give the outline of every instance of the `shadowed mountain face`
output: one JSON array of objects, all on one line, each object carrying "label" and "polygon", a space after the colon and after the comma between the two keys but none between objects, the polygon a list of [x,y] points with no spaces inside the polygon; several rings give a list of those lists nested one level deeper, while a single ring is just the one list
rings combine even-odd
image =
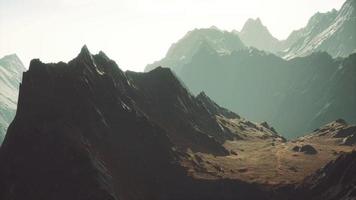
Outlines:
[{"label": "shadowed mountain face", "polygon": [[356,152],[354,152],[347,154],[341,156],[334,161],[331,162],[306,179],[303,184],[299,185],[297,188],[298,199],[304,198],[302,199],[325,200],[341,200],[356,199],[356,190],[355,186],[356,180],[355,173],[356,175]]},{"label": "shadowed mountain face", "polygon": [[[284,199],[285,190],[275,190],[275,188],[297,183],[343,152],[348,152],[355,148],[352,138],[356,134],[353,127],[340,120],[318,130],[310,136],[289,143],[265,122],[260,124],[253,123],[226,109],[221,107],[203,93],[195,97],[184,88],[169,69],[158,68],[148,73],[124,72],[102,52],[92,56],[85,46],[81,53],[69,63],[45,64],[37,60],[32,60],[28,71],[24,73],[16,116],[9,128],[3,144],[0,149],[0,199],[20,200],[25,199],[121,199],[125,200],[158,199]],[[297,152],[292,149],[297,145],[306,150]],[[316,149],[313,154],[307,153],[311,149]],[[335,183],[331,182],[328,186],[333,187]],[[300,193],[292,189],[290,193]]]},{"label": "shadowed mountain face", "polygon": [[16,54],[12,54],[14,55],[9,55],[4,57],[0,59],[0,118],[0,146],[5,136],[6,130],[8,126],[13,119],[15,115],[17,103],[19,86],[22,77],[22,73],[25,69],[22,63]]},{"label": "shadowed mountain face", "polygon": [[190,62],[182,67],[181,71],[177,74],[193,93],[196,94],[203,90],[220,104],[232,110],[237,111],[243,116],[256,121],[268,121],[283,135],[287,137],[297,137],[337,118],[342,118],[354,123],[356,119],[355,113],[352,111],[356,109],[356,90],[355,86],[356,60],[355,54],[343,59],[332,59],[327,53],[318,53],[302,58],[298,58],[287,61],[271,54],[253,49],[233,52],[229,55],[219,55],[206,48],[200,48]]},{"label": "shadowed mountain face", "polygon": [[[78,57],[68,63],[44,64],[37,60],[32,60],[28,71],[24,75],[20,90],[19,104],[16,116],[9,129],[3,145],[0,150],[0,195],[1,199],[168,199],[183,199],[194,196],[198,199],[215,199],[223,195],[244,196],[248,198],[257,199],[262,197],[263,192],[249,184],[238,181],[221,180],[216,182],[205,180],[196,180],[189,177],[182,162],[188,165],[192,162],[189,152],[198,152],[221,156],[230,154],[222,144],[226,139],[233,139],[239,136],[223,126],[201,100],[189,94],[168,69],[159,68],[147,74],[140,74],[131,72],[123,73],[113,61],[107,58],[103,53],[92,56],[84,46]],[[264,133],[274,137],[280,137],[266,129]],[[222,109],[221,118],[225,118],[226,111]],[[220,186],[227,184],[228,188],[224,188],[225,194]],[[215,114],[220,113],[220,107],[216,107]],[[236,191],[228,187],[239,186]],[[227,117],[238,116],[230,113]]]},{"label": "shadowed mountain face", "polygon": [[284,56],[289,59],[301,56],[305,56],[317,51],[325,51],[334,57],[339,57],[337,56],[345,57],[352,53],[354,53],[356,49],[356,0],[347,0],[339,11],[333,10],[326,13],[317,13],[310,19],[306,27],[293,32],[292,33],[285,42],[286,43],[290,44]]}]

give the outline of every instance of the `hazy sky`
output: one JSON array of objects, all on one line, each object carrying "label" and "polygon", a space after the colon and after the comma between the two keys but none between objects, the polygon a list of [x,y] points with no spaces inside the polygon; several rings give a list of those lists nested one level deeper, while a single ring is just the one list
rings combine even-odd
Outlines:
[{"label": "hazy sky", "polygon": [[275,37],[285,39],[292,30],[305,26],[309,18],[318,11],[323,12],[328,11],[334,8],[339,9],[346,0],[0,0],[0,57],[12,53],[17,53],[27,66],[31,58],[39,58],[45,62],[69,61],[78,53],[83,44],[87,44],[92,53],[102,50],[110,57],[116,61],[122,69],[128,69],[136,71],[142,71],[145,65],[163,57],[171,44],[179,39],[188,31],[195,28],[209,27],[214,25],[221,29],[230,30],[240,30],[247,19],[259,17]]}]

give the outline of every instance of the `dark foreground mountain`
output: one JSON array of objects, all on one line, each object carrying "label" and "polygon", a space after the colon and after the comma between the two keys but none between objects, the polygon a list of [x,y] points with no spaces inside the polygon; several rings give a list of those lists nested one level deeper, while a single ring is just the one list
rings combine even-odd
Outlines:
[{"label": "dark foreground mountain", "polygon": [[[342,142],[354,134],[352,127],[339,120],[332,126],[321,129],[328,134],[319,135],[313,132],[314,140],[304,139],[288,142],[266,123],[257,124],[249,121],[219,106],[203,93],[193,96],[184,88],[169,69],[158,68],[148,73],[122,72],[115,63],[102,52],[92,56],[85,46],[77,57],[68,63],[45,64],[37,60],[32,60],[28,71],[24,73],[16,116],[9,128],[3,144],[0,149],[0,200],[42,199],[187,199],[278,199],[285,195],[278,188],[297,183],[343,152],[348,152],[355,148],[354,143],[346,145]],[[309,145],[317,150],[316,155],[293,151],[295,145]],[[350,128],[352,130],[342,134],[337,133]]]},{"label": "dark foreground mountain", "polygon": [[356,187],[355,189],[356,177],[355,175],[356,171],[356,152],[354,152],[342,155],[335,160],[329,163],[321,169],[315,173],[305,179],[303,183],[297,186],[295,190],[295,195],[293,199],[302,199],[325,200],[352,200],[356,199]]},{"label": "dark foreground mountain", "polygon": [[15,115],[17,103],[19,86],[22,77],[22,73],[25,69],[22,63],[16,54],[12,54],[14,55],[9,55],[4,57],[0,59],[0,146],[5,136],[6,130],[10,123],[13,119]]}]

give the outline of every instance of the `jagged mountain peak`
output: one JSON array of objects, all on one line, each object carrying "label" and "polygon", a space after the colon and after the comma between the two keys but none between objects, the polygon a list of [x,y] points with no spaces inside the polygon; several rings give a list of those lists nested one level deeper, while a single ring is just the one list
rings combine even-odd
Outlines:
[{"label": "jagged mountain peak", "polygon": [[319,51],[326,51],[333,57],[345,57],[355,51],[356,47],[356,29],[354,28],[356,25],[355,0],[347,0],[338,11],[334,9],[325,13],[317,13],[310,18],[306,27],[293,32],[285,42],[290,44],[288,49],[286,49],[284,57],[288,59],[296,57],[300,57],[309,55],[314,52]]},{"label": "jagged mountain peak", "polygon": [[6,59],[6,60],[9,59],[13,59],[20,60],[17,54],[15,53],[7,55],[6,55],[1,58],[1,60]]},{"label": "jagged mountain peak", "polygon": [[78,62],[85,62],[87,64],[92,64],[95,68],[95,62],[93,58],[93,56],[86,45],[84,45],[81,49],[79,54],[78,55],[74,60]]},{"label": "jagged mountain peak", "polygon": [[251,34],[251,31],[263,31],[269,34],[270,34],[266,26],[264,26],[260,18],[252,19],[254,18],[249,18],[245,23],[242,29],[241,28],[241,33],[244,34]]},{"label": "jagged mountain peak", "polygon": [[208,29],[211,29],[220,30],[217,26],[213,25]]},{"label": "jagged mountain peak", "polygon": [[264,26],[260,18],[258,18],[254,19],[250,18],[245,23],[243,27],[239,33],[238,34],[243,42],[248,46],[258,48],[258,49],[270,52],[275,53],[281,50],[281,45],[279,41],[279,40],[272,36],[272,35],[266,26]]},{"label": "jagged mountain peak", "polygon": [[336,19],[336,21],[339,20],[351,20],[355,21],[356,13],[356,0],[347,0],[343,5],[339,11],[338,13],[338,17],[336,18],[342,18],[340,19]]},{"label": "jagged mountain peak", "polygon": [[235,50],[244,49],[245,46],[237,34],[227,31],[223,31],[213,27],[214,28],[197,28],[186,33],[180,40],[175,43],[173,43],[166,54],[166,56],[162,59],[146,66],[145,71],[149,71],[158,66],[169,67],[175,72],[179,72],[184,64],[190,61],[195,54],[201,46],[202,43],[205,43],[209,45],[213,51],[220,53],[226,54],[231,52]]},{"label": "jagged mountain peak", "polygon": [[343,6],[344,7],[349,7],[356,8],[356,0],[347,0]]},{"label": "jagged mountain peak", "polygon": [[260,26],[264,27],[260,18],[252,19],[254,18],[249,18],[245,23],[242,30],[243,30],[252,26]]},{"label": "jagged mountain peak", "polygon": [[84,56],[90,56],[91,54],[86,44],[84,44],[80,51],[79,55]]},{"label": "jagged mountain peak", "polygon": [[[9,70],[14,72],[19,71],[24,71],[24,66],[22,62],[18,56],[18,55],[14,53],[12,54],[6,55],[1,58],[0,59],[0,67],[6,67],[8,71]],[[16,69],[11,69],[11,68],[15,68]]]}]

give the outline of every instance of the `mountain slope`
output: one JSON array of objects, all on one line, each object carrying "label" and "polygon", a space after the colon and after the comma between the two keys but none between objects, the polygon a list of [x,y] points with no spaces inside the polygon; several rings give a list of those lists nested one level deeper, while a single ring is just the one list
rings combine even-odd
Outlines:
[{"label": "mountain slope", "polygon": [[[355,148],[354,144],[347,145],[339,143],[354,134],[354,126],[349,126],[340,119],[308,137],[288,142],[265,122],[258,124],[251,122],[220,106],[203,93],[195,97],[184,88],[169,69],[157,68],[147,73],[124,72],[102,52],[92,56],[85,46],[81,53],[74,59],[68,63],[45,64],[37,59],[32,60],[28,71],[24,73],[23,80],[20,89],[18,110],[0,149],[0,199],[34,199],[108,199],[112,200],[171,199],[232,199],[284,199],[276,188],[298,183],[342,152],[348,152]],[[316,147],[317,153],[311,154],[293,151],[295,144]]]},{"label": "mountain slope", "polygon": [[[138,74],[131,72],[124,73],[102,52],[93,56],[84,46],[79,56],[68,63],[45,64],[37,60],[32,60],[28,71],[24,73],[23,82],[20,89],[18,112],[10,127],[0,150],[0,199],[7,199],[145,199],[186,199],[194,195],[197,199],[220,198],[223,193],[220,185],[228,185],[231,189],[224,189],[226,198],[230,195],[256,199],[262,198],[264,192],[257,187],[238,180],[232,181],[221,179],[213,182],[207,179],[196,179],[187,175],[189,167],[196,167],[194,155],[197,151],[208,155],[227,156],[231,153],[221,144],[228,138],[233,139],[239,135],[224,127],[215,116],[210,113],[200,100],[190,95],[180,84],[173,74],[167,69],[159,68],[146,74]],[[272,137],[280,137],[267,130],[266,134]],[[247,126],[256,131],[255,125],[250,122]]]},{"label": "mountain slope", "polygon": [[325,51],[334,57],[339,57],[337,56],[345,57],[354,52],[356,48],[356,40],[355,36],[356,34],[356,0],[347,0],[339,11],[334,10],[326,13],[317,13],[310,19],[306,27],[293,32],[285,42],[291,44],[291,45],[284,57],[288,59],[301,56],[305,56],[317,51]]},{"label": "mountain slope", "polygon": [[0,59],[0,118],[0,144],[1,144],[5,135],[8,126],[12,120],[15,115],[17,104],[19,86],[22,78],[22,72],[26,70],[17,55],[13,54],[14,55],[9,55],[4,57]]},{"label": "mountain slope", "polygon": [[327,200],[348,200],[356,198],[356,190],[355,185],[356,179],[355,175],[356,171],[356,151],[346,154],[342,155],[335,160],[329,163],[321,169],[306,179],[303,184],[299,185],[297,190],[299,195],[297,199],[303,198],[304,199]]},{"label": "mountain slope", "polygon": [[281,42],[279,40],[272,36],[272,35],[269,31],[266,26],[264,26],[259,18],[255,19],[248,19],[244,25],[241,31],[237,33],[245,45],[269,52],[276,53],[281,50],[282,50]]},{"label": "mountain slope", "polygon": [[171,46],[166,55],[162,60],[155,62],[146,66],[145,71],[149,71],[159,66],[172,68],[171,69],[176,72],[179,72],[183,64],[190,62],[192,57],[200,46],[209,46],[215,51],[221,54],[225,54],[229,53],[234,50],[237,50],[245,48],[239,37],[235,34],[230,32],[220,30],[214,27],[210,28],[202,29],[195,29],[189,32],[181,39],[176,43]]},{"label": "mountain slope", "polygon": [[327,53],[316,53],[303,58],[298,58],[287,61],[274,55],[253,49],[233,52],[229,55],[219,55],[204,48],[198,51],[189,63],[183,66],[181,72],[177,74],[193,93],[197,94],[201,91],[204,91],[221,105],[238,112],[249,119],[256,121],[268,121],[283,135],[287,137],[296,137],[337,118],[343,118],[351,122],[356,122],[356,117],[353,111],[356,107],[355,82],[356,65],[355,54],[343,59],[332,59]]}]

